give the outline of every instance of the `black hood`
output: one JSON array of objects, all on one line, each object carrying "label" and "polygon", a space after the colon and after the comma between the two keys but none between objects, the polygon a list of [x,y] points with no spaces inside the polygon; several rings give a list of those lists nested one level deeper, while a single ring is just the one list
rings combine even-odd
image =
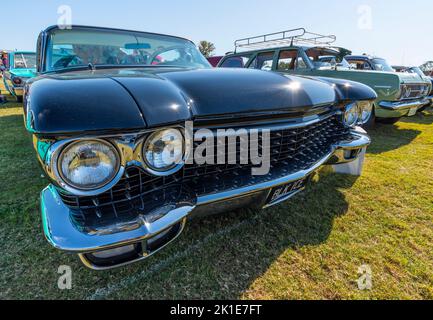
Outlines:
[{"label": "black hood", "polygon": [[[161,107],[165,110],[169,105],[185,103],[194,118],[201,118],[221,116],[229,114],[237,114],[258,112],[291,111],[305,111],[314,106],[334,103],[336,99],[335,91],[329,85],[307,79],[286,77],[275,73],[252,70],[230,69],[204,69],[179,72],[170,72],[160,73],[154,78],[113,77],[114,79],[123,85],[130,92],[137,102],[147,121],[152,124]],[[165,97],[161,106],[161,95]],[[179,96],[183,97],[185,101],[180,101]]]},{"label": "black hood", "polygon": [[342,98],[330,83],[306,78],[284,76],[276,73],[253,70],[237,69],[212,69],[194,70],[155,68],[143,68],[139,69],[102,69],[95,71],[88,70],[44,75],[31,82],[29,98],[30,102],[26,108],[31,117],[31,131],[42,133],[71,133],[79,131],[132,130],[161,126],[192,119],[225,116],[231,114],[269,113],[278,111],[289,112],[307,112],[313,107],[332,104]]}]

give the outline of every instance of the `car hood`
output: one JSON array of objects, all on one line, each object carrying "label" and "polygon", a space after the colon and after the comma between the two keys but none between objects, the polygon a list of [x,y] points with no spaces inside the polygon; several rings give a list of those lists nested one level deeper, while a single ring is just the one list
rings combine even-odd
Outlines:
[{"label": "car hood", "polygon": [[406,84],[414,84],[425,83],[429,84],[429,83],[428,79],[419,75],[415,73],[397,73],[401,81],[401,83]]},{"label": "car hood", "polygon": [[25,78],[31,78],[36,76],[36,69],[11,69],[10,72],[12,74],[15,76]]},{"label": "car hood", "polygon": [[[111,75],[112,79],[123,85],[135,99],[149,126],[181,120],[188,116],[195,118],[216,118],[231,115],[274,112],[291,112],[304,113],[311,110],[312,106],[320,106],[332,104],[336,101],[336,92],[330,85],[313,80],[295,77],[286,77],[275,73],[252,70],[232,69],[203,69],[196,70],[160,72],[151,74],[142,74],[142,71],[134,71],[130,74]],[[189,114],[184,113],[188,110]]]},{"label": "car hood", "polygon": [[338,70],[347,74],[349,73],[353,75],[368,75],[374,77],[386,79],[391,79],[393,78],[397,80],[402,84],[412,84],[427,83],[426,79],[422,78],[418,74],[410,73],[392,72],[378,71],[354,70],[351,69],[347,70]]},{"label": "car hood", "polygon": [[334,85],[324,82],[305,78],[285,76],[275,73],[253,70],[237,69],[204,69],[200,70],[157,68],[138,68],[136,69],[101,69],[49,74],[45,74],[30,81],[28,87],[30,102],[26,109],[30,118],[26,120],[29,130],[36,133],[56,134],[61,133],[73,133],[86,131],[123,130],[133,130],[163,126],[190,120],[245,115],[256,113],[271,113],[278,112],[303,114],[310,111],[315,107],[333,104],[340,99]]}]

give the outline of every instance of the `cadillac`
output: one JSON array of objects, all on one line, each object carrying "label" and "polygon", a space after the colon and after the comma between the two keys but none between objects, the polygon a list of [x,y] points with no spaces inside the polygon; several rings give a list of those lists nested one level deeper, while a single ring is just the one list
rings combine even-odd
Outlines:
[{"label": "cadillac", "polygon": [[[63,30],[55,26],[41,32],[37,44],[37,77],[27,82],[24,100],[25,126],[32,137],[37,156],[51,184],[41,193],[41,210],[44,233],[50,244],[60,250],[76,254],[87,267],[97,270],[104,270],[140,261],[156,253],[179,236],[190,218],[201,215],[217,214],[240,208],[251,207],[260,209],[281,203],[304,189],[314,173],[324,165],[331,165],[337,172],[344,172],[353,162],[362,167],[362,156],[370,142],[368,135],[358,126],[371,110],[370,104],[378,97],[369,87],[355,82],[281,75],[257,70],[213,69],[191,41],[178,37],[134,31],[78,26]],[[202,145],[206,135],[197,138],[195,133],[201,130],[211,134],[221,129],[232,129],[224,132],[246,132],[247,137],[256,131],[255,141],[262,139],[265,131],[269,136],[269,170],[261,175],[252,175],[253,162],[241,158],[242,139],[235,139],[236,164],[222,161],[217,146],[207,144],[203,152],[207,161],[189,161],[189,155]],[[193,123],[193,139],[186,128],[188,123]]]}]

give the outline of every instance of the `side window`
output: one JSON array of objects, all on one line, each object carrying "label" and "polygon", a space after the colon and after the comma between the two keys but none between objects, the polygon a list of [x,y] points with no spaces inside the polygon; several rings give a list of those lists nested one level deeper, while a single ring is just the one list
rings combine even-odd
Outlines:
[{"label": "side window", "polygon": [[364,65],[363,69],[366,70],[373,70],[373,68],[372,68],[370,63],[369,62],[365,62]]},{"label": "side window", "polygon": [[307,66],[303,58],[301,57],[299,57],[297,58],[296,69],[307,69]]},{"label": "side window", "polygon": [[283,71],[299,69],[305,69],[306,67],[305,61],[301,58],[303,57],[298,57],[298,53],[297,50],[288,50],[284,51],[281,51],[279,55],[278,64],[278,65],[277,69]]},{"label": "side window", "polygon": [[257,69],[261,70],[270,71],[272,70],[273,61],[274,53],[276,52],[266,52],[264,53],[259,53],[255,59],[252,62],[249,67],[251,69]]},{"label": "side window", "polygon": [[223,68],[244,68],[250,58],[250,56],[235,56],[237,57],[232,57],[228,58],[222,63],[220,67]]},{"label": "side window", "polygon": [[349,62],[351,66],[355,69],[360,70],[373,70],[373,69],[368,61],[361,60],[357,61],[351,60]]}]

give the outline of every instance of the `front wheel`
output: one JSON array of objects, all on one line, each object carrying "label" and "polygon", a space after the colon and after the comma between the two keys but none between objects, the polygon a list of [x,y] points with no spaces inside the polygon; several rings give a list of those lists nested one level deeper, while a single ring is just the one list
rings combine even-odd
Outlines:
[{"label": "front wheel", "polygon": [[396,123],[400,121],[402,119],[399,117],[397,118],[381,118],[377,120],[379,122],[385,124],[389,124],[391,125]]}]

